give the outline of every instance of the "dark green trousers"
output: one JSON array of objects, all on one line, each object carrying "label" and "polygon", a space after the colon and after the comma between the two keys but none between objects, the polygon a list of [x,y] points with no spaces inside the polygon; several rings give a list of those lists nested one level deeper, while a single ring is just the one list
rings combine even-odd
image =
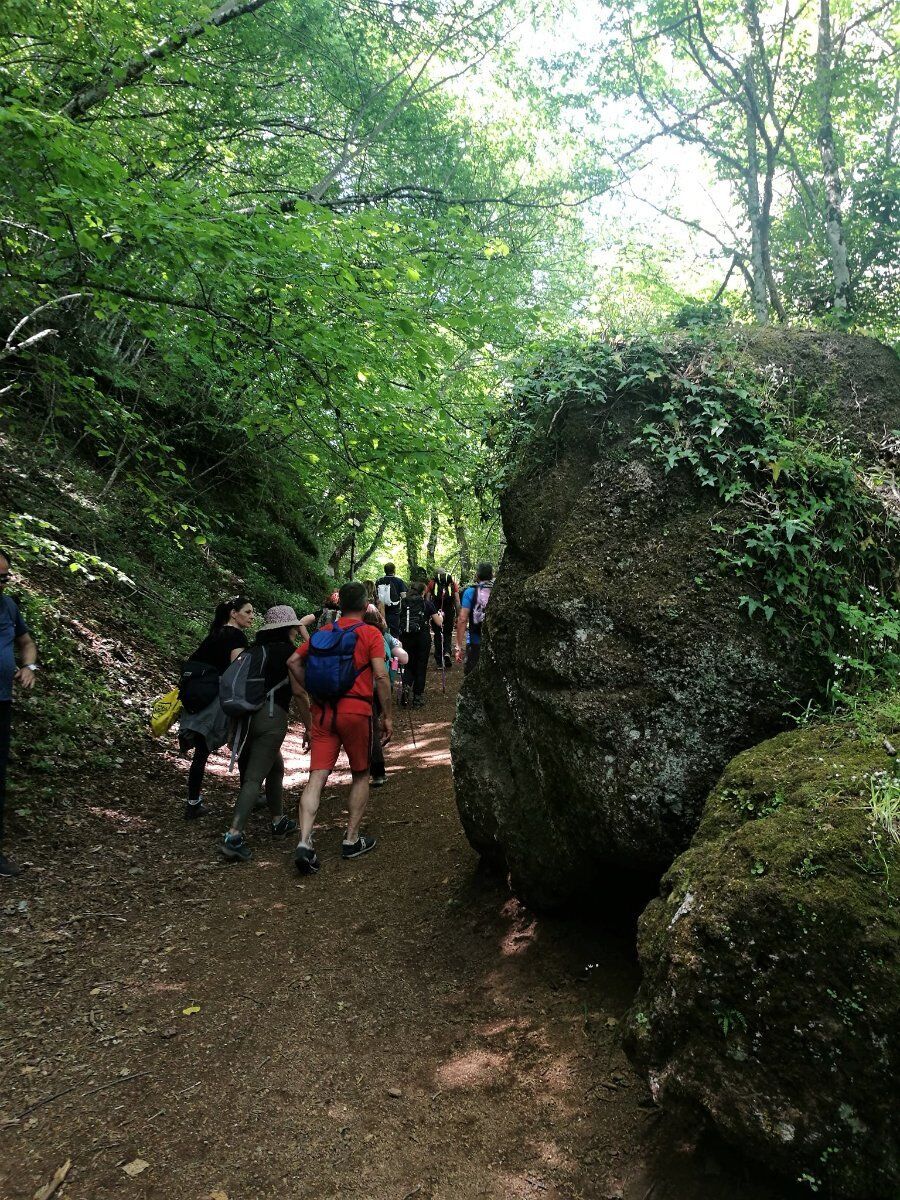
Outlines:
[{"label": "dark green trousers", "polygon": [[240,759],[242,783],[236,804],[232,826],[242,831],[265,782],[265,793],[273,821],[283,814],[283,786],[284,764],[280,750],[288,729],[288,713],[276,703],[270,717],[267,704],[251,716],[248,734]]}]

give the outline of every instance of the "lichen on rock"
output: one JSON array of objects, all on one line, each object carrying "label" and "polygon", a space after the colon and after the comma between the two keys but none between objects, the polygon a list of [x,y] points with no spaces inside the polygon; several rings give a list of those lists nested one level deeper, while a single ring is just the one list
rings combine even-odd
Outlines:
[{"label": "lichen on rock", "polygon": [[900,1179],[900,1083],[900,844],[873,817],[870,796],[873,775],[900,791],[878,737],[863,737],[851,723],[805,728],[782,734],[735,757],[712,793],[691,848],[678,858],[663,880],[662,894],[642,915],[638,942],[644,980],[626,1022],[626,1047],[663,1105],[696,1110],[706,1115],[723,1135],[776,1170],[855,1200],[895,1200]]},{"label": "lichen on rock", "polygon": [[[585,347],[537,371],[524,390],[527,430],[515,474],[500,500],[507,546],[490,605],[481,664],[462,691],[452,742],[457,801],[468,837],[479,852],[504,864],[518,893],[541,907],[592,897],[605,870],[662,871],[689,842],[710,788],[734,754],[782,729],[791,701],[819,695],[834,672],[838,639],[823,647],[828,629],[839,626],[849,651],[872,606],[884,610],[879,583],[890,575],[900,527],[881,521],[880,501],[857,478],[877,458],[886,427],[900,427],[900,363],[889,349],[869,340],[781,332],[742,348],[690,343],[664,349]],[[829,421],[843,430],[841,461],[819,450]],[[844,368],[849,361],[869,362],[870,391],[853,387]],[[757,510],[777,511],[757,518],[777,533],[752,537]],[[857,511],[858,504],[868,536],[850,535]],[[812,517],[794,517],[810,497]],[[838,614],[835,596],[849,599]]]}]

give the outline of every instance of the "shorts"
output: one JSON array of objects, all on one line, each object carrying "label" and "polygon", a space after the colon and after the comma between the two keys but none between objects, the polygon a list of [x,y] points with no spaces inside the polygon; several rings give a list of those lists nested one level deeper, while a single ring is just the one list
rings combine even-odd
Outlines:
[{"label": "shorts", "polygon": [[313,712],[313,724],[310,736],[311,754],[310,771],[331,770],[335,765],[342,745],[349,759],[351,772],[360,773],[368,771],[370,766],[372,727],[372,718],[370,714],[336,712],[330,708],[323,710],[315,708]]}]

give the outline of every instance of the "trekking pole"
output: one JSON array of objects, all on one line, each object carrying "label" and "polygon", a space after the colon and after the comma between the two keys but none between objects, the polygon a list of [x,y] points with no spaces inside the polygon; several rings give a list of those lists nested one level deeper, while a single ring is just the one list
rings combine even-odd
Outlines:
[{"label": "trekking pole", "polygon": [[440,638],[440,656],[441,668],[442,690],[442,695],[446,694],[445,682],[446,678],[445,651],[443,623],[439,628]]},{"label": "trekking pole", "polygon": [[410,690],[407,686],[405,690],[405,694],[407,698],[407,707],[410,726],[410,730],[414,748],[417,748],[412,711],[412,697],[410,695]]}]

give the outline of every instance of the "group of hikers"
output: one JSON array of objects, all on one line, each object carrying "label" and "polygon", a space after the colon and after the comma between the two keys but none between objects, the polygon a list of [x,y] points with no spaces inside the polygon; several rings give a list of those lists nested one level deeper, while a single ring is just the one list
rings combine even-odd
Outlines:
[{"label": "group of hikers", "polygon": [[[250,597],[238,595],[218,606],[209,632],[183,667],[179,687],[179,743],[184,752],[192,751],[184,816],[191,821],[208,813],[201,792],[209,756],[227,744],[240,772],[240,787],[231,823],[218,848],[225,859],[245,862],[253,856],[243,830],[256,806],[268,807],[273,838],[284,838],[300,830],[295,862],[301,874],[314,874],[321,868],[311,840],[322,791],[343,747],[351,770],[348,822],[341,855],[350,860],[373,850],[377,840],[359,830],[371,787],[387,782],[384,752],[393,735],[393,705],[423,708],[430,657],[444,676],[456,661],[469,673],[479,660],[482,627],[493,581],[493,565],[485,561],[477,567],[475,583],[461,589],[446,569],[405,582],[388,562],[379,580],[346,583],[328,596],[320,611],[299,617],[289,604],[269,608],[252,644],[248,635],[256,617]],[[5,593],[11,577],[11,555],[0,549],[0,878],[18,875],[21,869],[3,854],[4,815],[14,686],[30,691],[37,671],[37,646],[15,601]],[[301,797],[297,821],[284,813],[282,747],[294,701],[304,729],[304,747],[311,755],[309,779]]]},{"label": "group of hikers", "polygon": [[[319,612],[300,616],[286,603],[269,608],[252,644],[247,636],[255,618],[251,599],[241,594],[218,606],[209,634],[182,667],[180,686],[179,742],[183,752],[193,751],[184,816],[191,821],[207,814],[201,790],[209,755],[227,744],[240,773],[240,787],[230,826],[218,846],[224,859],[243,863],[253,857],[244,830],[256,807],[267,807],[274,839],[299,834],[294,863],[302,875],[317,874],[321,863],[313,847],[313,829],[324,785],[343,747],[350,765],[349,817],[341,851],[343,859],[354,859],[374,849],[377,840],[359,829],[371,789],[387,782],[384,752],[393,735],[393,704],[423,708],[428,667],[432,657],[443,675],[457,661],[469,672],[477,665],[484,619],[493,581],[492,563],[478,565],[475,583],[461,590],[447,570],[406,583],[387,562],[378,581],[349,581],[327,597]],[[310,771],[295,820],[284,812],[282,748],[294,702],[304,729],[303,746],[310,754]]]}]

